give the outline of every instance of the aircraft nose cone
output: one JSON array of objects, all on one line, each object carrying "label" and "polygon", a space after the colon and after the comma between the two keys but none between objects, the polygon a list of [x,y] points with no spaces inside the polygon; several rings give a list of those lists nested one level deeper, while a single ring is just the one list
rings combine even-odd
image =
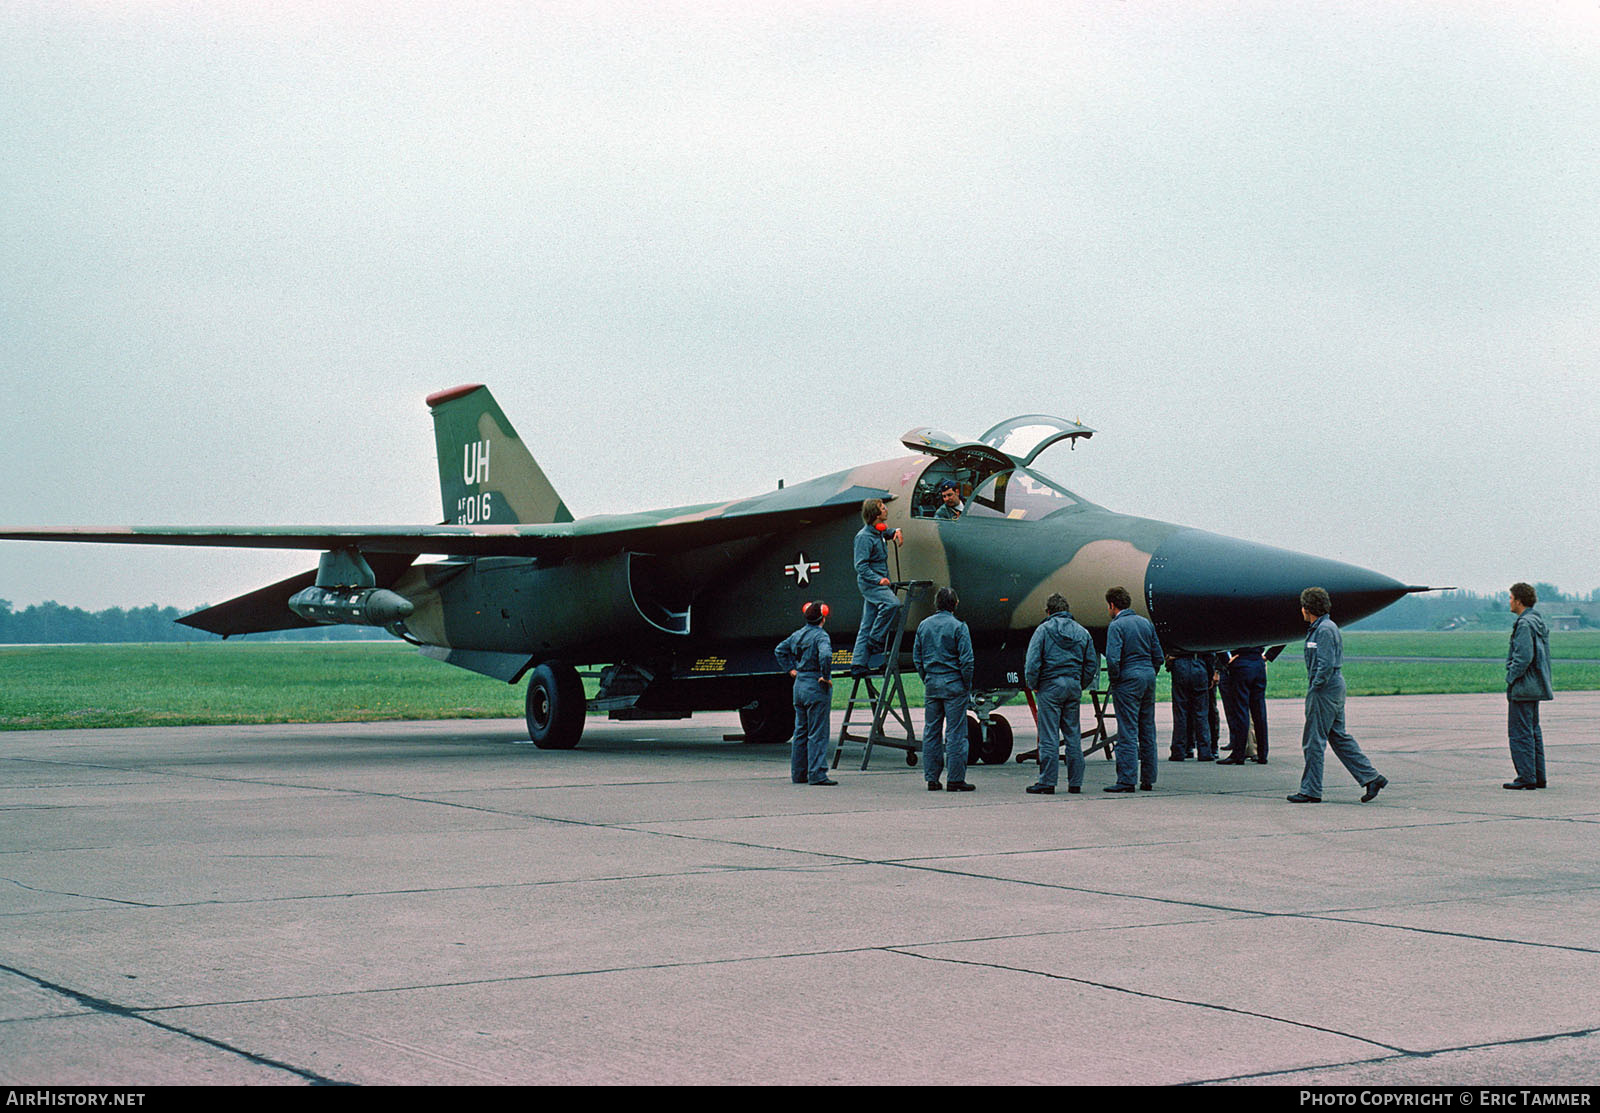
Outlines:
[{"label": "aircraft nose cone", "polygon": [[1375,613],[1408,593],[1406,585],[1381,574],[1354,565],[1187,528],[1172,535],[1153,553],[1146,576],[1146,601],[1163,646],[1201,651],[1283,643],[1300,638],[1305,632],[1298,596],[1305,587],[1322,586],[1331,594],[1334,620],[1343,625]]}]

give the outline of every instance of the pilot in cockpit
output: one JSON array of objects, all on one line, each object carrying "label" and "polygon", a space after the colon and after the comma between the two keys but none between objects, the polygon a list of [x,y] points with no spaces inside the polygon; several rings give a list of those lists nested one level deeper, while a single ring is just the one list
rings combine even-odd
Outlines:
[{"label": "pilot in cockpit", "polygon": [[959,485],[955,480],[946,479],[938,485],[938,495],[940,503],[933,517],[942,520],[955,520],[961,516],[965,508],[960,495]]}]

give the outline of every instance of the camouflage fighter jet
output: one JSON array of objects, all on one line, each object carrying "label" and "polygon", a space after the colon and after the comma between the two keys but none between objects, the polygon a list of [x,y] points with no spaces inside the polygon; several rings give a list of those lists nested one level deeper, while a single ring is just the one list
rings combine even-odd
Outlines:
[{"label": "camouflage fighter jet", "polygon": [[[1168,647],[1198,651],[1291,641],[1304,634],[1295,600],[1306,585],[1324,585],[1338,603],[1341,622],[1359,620],[1418,588],[1355,566],[1108,510],[1068,490],[1033,466],[1046,447],[1093,436],[1088,427],[1040,414],[1015,418],[966,443],[927,428],[901,438],[912,453],[730,502],[575,519],[484,386],[472,383],[431,395],[444,513],[444,524],[418,527],[184,527],[0,531],[2,539],[321,550],[319,568],[183,617],[184,624],[226,636],[329,624],[380,626],[433,658],[513,684],[527,676],[526,718],[531,739],[543,749],[576,746],[591,708],[619,718],[681,718],[696,710],[738,710],[749,742],[783,742],[793,728],[789,676],[778,671],[772,648],[798,624],[805,601],[828,599],[836,668],[847,671],[858,601],[851,548],[864,498],[884,498],[905,544],[890,554],[897,578],[956,585],[975,644],[979,697],[1016,694],[1028,640],[1049,595],[1059,591],[1104,648],[1107,587],[1125,585]],[[955,521],[936,518],[943,481],[956,481],[966,508]],[[579,667],[599,668],[597,695],[587,702]],[[926,598],[909,609],[907,631],[930,612]],[[908,667],[907,651],[890,668]]]}]

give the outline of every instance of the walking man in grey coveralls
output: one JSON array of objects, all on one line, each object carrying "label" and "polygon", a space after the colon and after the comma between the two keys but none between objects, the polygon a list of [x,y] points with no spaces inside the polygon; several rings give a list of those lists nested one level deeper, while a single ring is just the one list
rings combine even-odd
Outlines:
[{"label": "walking man in grey coveralls", "polygon": [[889,543],[903,544],[900,530],[887,531],[887,508],[882,499],[872,498],[863,501],[861,513],[864,525],[854,539],[853,556],[858,588],[863,598],[863,609],[851,662],[851,677],[866,676],[882,667],[887,641],[901,610],[902,604],[890,586],[887,551]]},{"label": "walking man in grey coveralls", "polygon": [[1286,798],[1292,803],[1321,803],[1325,748],[1330,747],[1353,778],[1366,789],[1361,802],[1370,802],[1389,781],[1378,773],[1344,725],[1346,687],[1342,672],[1342,634],[1329,616],[1332,602],[1326,589],[1311,586],[1300,594],[1302,617],[1310,625],[1305,644],[1305,658],[1308,676],[1303,739],[1304,769],[1300,791]]},{"label": "walking man in grey coveralls", "polygon": [[794,679],[793,693],[795,728],[791,744],[791,776],[793,783],[832,786],[838,783],[829,777],[827,767],[831,712],[831,641],[822,628],[829,609],[821,602],[811,602],[805,609],[806,624],[776,647],[775,656]]},{"label": "walking man in grey coveralls", "polygon": [[1155,680],[1164,658],[1154,626],[1148,619],[1131,611],[1131,595],[1120,585],[1105,592],[1110,619],[1107,629],[1106,663],[1119,730],[1116,748],[1117,783],[1103,788],[1105,792],[1132,793],[1136,774],[1142,790],[1153,790],[1157,775],[1157,743],[1155,727]]},{"label": "walking man in grey coveralls", "polygon": [[922,765],[929,792],[940,790],[939,777],[948,765],[947,791],[972,791],[976,787],[965,781],[968,757],[967,712],[975,662],[969,628],[954,616],[959,600],[953,588],[943,586],[935,596],[935,612],[918,625],[913,646],[913,666],[925,685],[925,724],[922,741]]},{"label": "walking man in grey coveralls", "polygon": [[1046,620],[1034,631],[1027,650],[1024,675],[1025,685],[1037,694],[1039,775],[1037,782],[1026,789],[1029,794],[1053,795],[1058,782],[1059,761],[1058,750],[1064,744],[1066,748],[1069,793],[1080,793],[1085,763],[1081,747],[1080,706],[1082,690],[1093,686],[1099,671],[1098,655],[1088,632],[1072,618],[1067,600],[1057,592],[1046,601]]},{"label": "walking man in grey coveralls", "polygon": [[1547,786],[1544,749],[1539,720],[1539,702],[1553,698],[1547,626],[1535,609],[1537,594],[1531,585],[1521,582],[1510,587],[1510,608],[1517,616],[1511,634],[1506,665],[1509,746],[1516,774],[1514,781],[1503,785],[1505,789],[1541,789]]}]

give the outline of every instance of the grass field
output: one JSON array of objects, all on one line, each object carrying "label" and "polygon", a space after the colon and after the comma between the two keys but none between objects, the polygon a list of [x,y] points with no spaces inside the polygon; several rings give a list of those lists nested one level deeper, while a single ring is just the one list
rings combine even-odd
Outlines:
[{"label": "grass field", "polygon": [[[128,726],[519,717],[523,714],[523,690],[429,660],[401,643],[216,643],[16,647],[0,648],[0,730]],[[1402,658],[1397,660],[1346,659],[1345,672],[1350,695],[1503,692],[1504,634],[1351,633],[1346,636],[1346,658]],[[1554,683],[1559,690],[1600,689],[1600,632],[1586,631],[1551,635]],[[1292,644],[1269,669],[1269,697],[1297,697],[1305,693],[1301,647]],[[922,689],[914,676],[907,676],[908,700],[920,704]],[[836,706],[842,706],[849,684],[837,683]],[[1165,673],[1158,694],[1168,698]],[[1428,661],[1421,658],[1489,658]]]},{"label": "grass field", "polygon": [[248,723],[499,717],[523,715],[523,690],[423,658],[402,643],[217,643],[20,647],[0,649],[0,729],[168,725],[210,723]]}]

